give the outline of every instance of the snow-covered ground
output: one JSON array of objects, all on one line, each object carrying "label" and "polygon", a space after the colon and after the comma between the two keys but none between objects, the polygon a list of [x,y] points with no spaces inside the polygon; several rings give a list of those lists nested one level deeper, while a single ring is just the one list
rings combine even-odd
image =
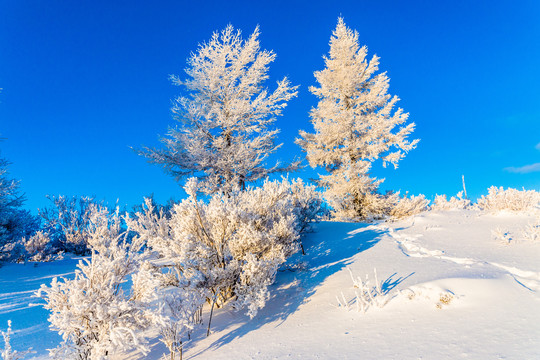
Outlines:
[{"label": "snow-covered ground", "polygon": [[[430,212],[398,222],[369,224],[327,222],[316,225],[316,231],[303,240],[307,255],[296,255],[290,262],[295,265],[280,272],[271,290],[272,298],[253,320],[244,315],[226,308],[217,310],[212,325],[212,334],[206,338],[205,329],[199,329],[186,347],[184,359],[462,359],[540,359],[540,241],[525,240],[523,233],[526,226],[536,220],[534,215],[505,213],[494,215],[468,210]],[[39,301],[29,297],[41,282],[49,283],[54,274],[70,274],[74,269],[76,258],[53,263],[33,265],[10,264],[0,268],[0,328],[5,330],[7,320],[12,319],[15,333],[11,342],[16,350],[31,346],[42,356],[61,339],[47,328],[46,311],[31,304]],[[384,307],[371,307],[364,313],[357,311],[350,272],[374,282],[374,268],[388,300]],[[147,359],[158,359],[165,350],[157,344]],[[492,232],[497,229],[510,235],[510,243],[504,242]],[[349,309],[338,304],[337,296],[349,303]]]}]

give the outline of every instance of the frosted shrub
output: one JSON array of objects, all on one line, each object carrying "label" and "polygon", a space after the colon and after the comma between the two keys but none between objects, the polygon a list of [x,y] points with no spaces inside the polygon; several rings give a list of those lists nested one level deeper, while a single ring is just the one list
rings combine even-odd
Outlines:
[{"label": "frosted shrub", "polygon": [[172,234],[175,239],[186,239],[181,242],[176,242],[179,246],[177,250],[179,257],[197,273],[201,274],[213,298],[212,302],[221,305],[231,298],[235,298],[233,305],[238,309],[247,307],[250,316],[254,316],[259,308],[263,307],[267,296],[267,285],[273,282],[278,266],[289,256],[298,250],[301,225],[297,215],[289,184],[267,181],[259,188],[238,192],[231,195],[216,194],[206,204],[196,198],[196,183],[193,179],[185,188],[190,197],[176,206],[171,219]]},{"label": "frosted shrub", "polygon": [[45,221],[45,228],[53,238],[60,251],[71,252],[78,255],[85,255],[89,254],[88,242],[89,236],[88,230],[90,225],[90,218],[91,214],[106,209],[104,205],[98,202],[93,198],[89,197],[74,197],[68,198],[64,196],[48,196],[49,200],[54,204],[51,207],[40,210],[40,215]]},{"label": "frosted shrub", "polygon": [[471,207],[471,200],[463,198],[463,191],[461,191],[454,197],[453,195],[448,201],[446,195],[436,195],[435,198],[434,203],[431,207],[431,209],[436,211],[441,210],[452,210],[465,209]]},{"label": "frosted shrub", "polygon": [[213,306],[221,306],[232,299],[231,305],[237,309],[245,309],[252,318],[265,303],[268,297],[267,287],[273,282],[278,268],[286,259],[300,248],[299,238],[301,233],[318,214],[322,201],[314,187],[304,185],[301,181],[265,181],[260,188],[250,188],[229,194],[214,194],[207,202],[197,199],[199,183],[191,178],[186,187],[189,197],[173,207],[171,218],[167,219],[162,212],[156,213],[151,204],[147,203],[144,213],[137,213],[133,219],[125,218],[129,229],[137,234],[136,238],[146,242],[150,250],[154,252],[169,269],[169,274],[178,287],[206,289],[205,295],[213,310]]},{"label": "frosted shrub", "polygon": [[160,303],[164,305],[162,309],[163,324],[159,327],[160,341],[166,345],[169,350],[171,360],[177,359],[177,355],[182,359],[183,343],[183,339],[187,334],[188,338],[195,326],[200,323],[199,320],[202,309],[202,305],[205,299],[202,292],[189,289],[188,290],[176,287],[168,287],[161,291],[160,296]]},{"label": "frosted shrub", "polygon": [[361,188],[352,190],[352,193],[342,193],[338,184],[340,183],[346,187],[350,186],[346,178],[335,183],[333,190],[328,190],[323,194],[332,208],[331,214],[334,219],[345,221],[368,221],[382,219],[389,214],[390,209],[400,200],[392,194],[387,195],[383,195],[376,192],[376,186],[372,189]]},{"label": "frosted shrub", "polygon": [[50,261],[61,257],[53,247],[52,241],[49,234],[41,230],[31,236],[27,239],[23,238],[22,242],[26,251],[27,260],[40,262],[45,261]]},{"label": "frosted shrub", "polygon": [[321,216],[323,200],[322,194],[316,191],[316,187],[314,186],[304,184],[302,179],[298,178],[290,182],[284,179],[279,185],[287,191],[292,198],[292,203],[297,219],[300,233],[303,233],[311,229],[311,224]]},{"label": "frosted shrub", "polygon": [[153,314],[153,324],[160,334],[160,340],[169,350],[168,358],[172,360],[182,358],[183,340],[190,335],[195,326],[200,324],[202,308],[206,297],[206,289],[196,288],[187,283],[179,284],[178,279],[182,279],[181,274],[164,273],[160,266],[153,265],[147,260],[142,265],[137,273],[133,275],[133,298],[148,304],[149,309]]},{"label": "frosted shrub", "polygon": [[488,195],[483,196],[477,200],[477,207],[481,210],[495,212],[504,210],[515,211],[523,211],[537,209],[540,205],[540,192],[532,190],[519,190],[511,188],[504,190],[503,187],[498,188],[493,186],[488,189]]},{"label": "frosted shrub", "polygon": [[396,194],[398,198],[397,203],[390,208],[389,214],[391,218],[398,219],[416,215],[427,210],[430,201],[426,199],[424,195],[412,196],[408,197],[406,193],[404,197],[399,197],[399,192]]},{"label": "frosted shrub", "polygon": [[152,315],[146,309],[145,303],[131,298],[129,290],[125,284],[129,276],[139,268],[138,254],[141,244],[136,242],[128,244],[120,230],[120,219],[117,212],[110,215],[107,209],[94,208],[89,215],[88,234],[88,244],[91,251],[91,257],[79,262],[74,279],[54,278],[50,286],[42,285],[37,295],[46,301],[45,308],[51,312],[49,319],[52,328],[58,331],[64,340],[60,347],[51,351],[51,356],[62,359],[71,358],[96,360],[105,358],[115,352],[134,348],[143,352],[148,350],[144,343],[140,330],[149,326]]},{"label": "frosted shrub", "polygon": [[21,352],[12,349],[11,344],[10,345],[12,331],[11,328],[11,320],[8,320],[8,325],[7,332],[1,331],[0,332],[2,335],[4,343],[4,347],[0,349],[0,355],[2,360],[20,360],[25,358],[27,354],[35,353],[31,349]]}]

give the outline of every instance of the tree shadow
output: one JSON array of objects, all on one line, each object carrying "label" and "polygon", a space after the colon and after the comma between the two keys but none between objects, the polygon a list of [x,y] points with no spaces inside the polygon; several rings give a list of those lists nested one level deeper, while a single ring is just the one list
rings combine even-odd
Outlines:
[{"label": "tree shadow", "polygon": [[[317,225],[315,232],[306,235],[303,240],[306,255],[297,254],[288,261],[290,271],[279,271],[275,282],[270,288],[271,297],[267,302],[265,307],[251,320],[242,313],[230,311],[220,311],[214,315],[212,330],[217,333],[235,327],[230,331],[225,333],[208,347],[190,355],[186,358],[193,358],[205,352],[214,350],[267,324],[276,323],[275,327],[278,327],[303,304],[308,303],[310,298],[327,278],[351,264],[355,255],[371,248],[381,240],[386,231],[370,224],[326,222]],[[394,275],[385,281],[384,286],[389,291],[404,279],[391,280]],[[192,340],[194,344],[201,340],[205,335],[199,331]]]}]

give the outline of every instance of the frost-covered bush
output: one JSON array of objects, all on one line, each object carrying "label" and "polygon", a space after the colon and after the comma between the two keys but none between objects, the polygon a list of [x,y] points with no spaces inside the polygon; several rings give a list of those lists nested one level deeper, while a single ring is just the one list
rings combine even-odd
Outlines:
[{"label": "frost-covered bush", "polygon": [[408,192],[402,197],[399,192],[388,192],[384,195],[376,192],[362,195],[356,198],[355,205],[351,208],[344,206],[340,208],[334,208],[332,212],[332,218],[343,221],[368,221],[388,219],[399,219],[416,215],[428,209],[429,202],[424,195],[412,196],[408,196]]},{"label": "frost-covered bush", "polygon": [[293,209],[297,217],[298,227],[300,234],[310,230],[314,220],[318,219],[324,211],[323,206],[323,197],[321,193],[317,192],[315,186],[307,185],[299,178],[294,180],[289,183],[288,180],[284,180],[279,186],[287,188],[289,193],[292,198]]},{"label": "frost-covered bush", "polygon": [[532,190],[519,190],[511,188],[504,190],[503,187],[498,188],[493,186],[488,189],[488,195],[484,195],[477,200],[477,208],[481,210],[495,212],[504,210],[515,211],[523,211],[536,209],[540,207],[540,192]]},{"label": "frost-covered bush", "polygon": [[[172,360],[182,358],[183,340],[187,337],[189,338],[194,327],[200,324],[202,320],[202,307],[206,298],[206,289],[193,286],[187,283],[180,284],[181,274],[172,274],[168,272],[163,272],[164,267],[154,265],[149,261],[145,261],[133,276],[133,298],[146,303],[153,314],[153,325],[157,330],[160,336],[160,340],[169,350],[168,358]],[[175,267],[172,271],[179,271]]]},{"label": "frost-covered bush", "polygon": [[463,191],[461,191],[454,197],[453,195],[448,201],[446,195],[436,195],[433,203],[429,209],[437,211],[440,210],[456,210],[469,208],[471,205],[471,201],[463,197]]},{"label": "frost-covered bush", "polygon": [[185,187],[189,197],[174,207],[169,221],[162,212],[157,215],[149,202],[144,213],[138,213],[134,219],[127,218],[126,223],[132,231],[166,262],[178,270],[179,282],[207,289],[207,299],[212,305],[220,306],[232,299],[232,305],[238,309],[247,308],[249,316],[254,316],[265,303],[268,296],[267,286],[273,282],[277,269],[287,257],[300,249],[299,236],[318,213],[322,202],[314,187],[305,185],[300,181],[265,181],[260,188],[251,188],[229,194],[215,194],[207,202],[197,199],[198,183],[192,178]]},{"label": "frost-covered bush", "polygon": [[90,251],[88,245],[90,221],[91,214],[104,210],[106,207],[100,202],[91,197],[83,197],[47,196],[53,205],[40,211],[40,215],[45,222],[44,229],[49,233],[54,246],[59,251],[70,252],[79,255],[87,255]]},{"label": "frost-covered bush", "polygon": [[153,314],[149,311],[145,302],[133,298],[130,290],[126,283],[130,275],[137,271],[140,265],[139,251],[142,245],[136,242],[128,244],[121,232],[118,212],[111,214],[107,209],[94,207],[88,216],[88,245],[91,250],[91,257],[79,262],[74,279],[54,278],[50,286],[42,285],[37,295],[46,301],[45,308],[51,312],[49,319],[52,328],[58,331],[64,342],[51,352],[51,356],[62,359],[104,359],[115,352],[134,348],[144,353],[147,349],[141,330],[147,328],[152,322]]},{"label": "frost-covered bush", "polygon": [[31,348],[25,351],[21,352],[13,349],[10,343],[11,339],[12,330],[11,329],[11,320],[8,320],[8,327],[6,332],[0,331],[3,338],[4,344],[3,348],[4,349],[0,348],[0,355],[2,360],[20,360],[25,358],[29,354],[34,353]]},{"label": "frost-covered bush", "polygon": [[378,184],[369,183],[370,186],[363,185],[356,188],[351,188],[350,177],[342,177],[334,182],[331,190],[325,191],[324,196],[331,208],[331,215],[334,219],[348,221],[355,221],[381,219],[388,215],[389,207],[397,201],[393,199],[389,200],[390,194],[384,195],[377,192]]},{"label": "frost-covered bush", "polygon": [[58,256],[57,252],[54,248],[49,234],[41,230],[40,230],[28,238],[29,239],[23,238],[22,242],[26,251],[26,256],[27,260],[32,261],[50,261],[57,258]]},{"label": "frost-covered bush", "polygon": [[406,193],[404,197],[399,197],[399,191],[393,199],[397,198],[397,202],[394,203],[390,208],[389,215],[391,218],[398,219],[416,215],[427,210],[429,207],[429,200],[427,200],[423,194],[416,196],[413,195],[409,197]]}]

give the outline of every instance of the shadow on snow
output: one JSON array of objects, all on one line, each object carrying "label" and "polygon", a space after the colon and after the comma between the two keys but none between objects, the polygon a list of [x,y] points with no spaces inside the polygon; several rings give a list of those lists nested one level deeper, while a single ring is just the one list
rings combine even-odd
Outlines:
[{"label": "shadow on snow", "polygon": [[[330,276],[338,272],[353,262],[354,256],[371,248],[377,244],[387,232],[370,224],[326,222],[316,225],[315,232],[307,234],[302,240],[306,255],[296,254],[287,263],[298,270],[278,272],[275,283],[270,288],[271,297],[264,308],[260,310],[255,318],[251,320],[245,315],[231,311],[221,311],[214,315],[212,332],[219,333],[232,326],[241,324],[236,328],[224,334],[213,342],[209,347],[189,355],[189,358],[193,358],[207,351],[216,349],[266,324],[276,323],[275,327],[278,327],[303,304],[308,302],[319,286]],[[383,283],[384,290],[388,292],[404,279],[392,280],[394,274]],[[201,332],[197,332],[192,340],[196,343],[206,336]]]}]

